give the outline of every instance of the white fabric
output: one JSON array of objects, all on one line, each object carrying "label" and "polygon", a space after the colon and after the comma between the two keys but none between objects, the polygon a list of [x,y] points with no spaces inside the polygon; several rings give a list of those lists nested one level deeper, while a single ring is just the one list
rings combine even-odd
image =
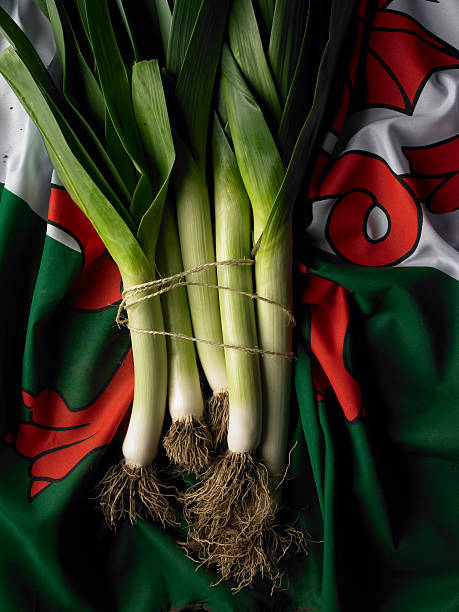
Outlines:
[{"label": "white fabric", "polygon": [[420,25],[439,38],[447,42],[456,48],[459,48],[459,5],[458,0],[394,0],[387,5],[387,9],[404,13],[416,20]]},{"label": "white fabric", "polygon": [[[0,182],[5,183],[5,188],[25,201],[34,212],[47,221],[50,193],[50,183],[61,184],[51,165],[40,133],[21,105],[5,80],[0,75]],[[0,0],[0,4],[16,22],[29,38],[46,66],[53,72],[56,56],[54,41],[50,24],[32,0]],[[74,238],[64,230],[48,223],[46,235],[76,251],[81,252],[80,246]],[[0,52],[10,44],[0,35]]]},{"label": "white fabric", "polygon": [[[7,189],[25,201],[33,211],[43,218],[47,220],[52,167],[43,144],[42,139],[37,129],[4,79],[0,75],[0,182],[4,182]],[[0,6],[6,10],[31,40],[45,64],[49,65],[56,53],[50,24],[33,2],[29,0],[0,0]],[[10,44],[0,35],[0,52]]]},{"label": "white fabric", "polygon": [[47,226],[46,235],[50,237],[71,249],[78,252],[81,252],[81,249],[77,241],[68,233],[64,231],[60,228],[48,223]]}]

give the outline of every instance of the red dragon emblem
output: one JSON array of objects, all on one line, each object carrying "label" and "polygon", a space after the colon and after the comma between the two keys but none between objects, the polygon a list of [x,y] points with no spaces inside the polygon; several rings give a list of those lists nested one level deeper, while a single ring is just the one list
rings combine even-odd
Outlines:
[{"label": "red dragon emblem", "polygon": [[400,12],[393,11],[389,8],[377,10],[371,33],[366,60],[366,77],[368,90],[367,105],[396,109],[410,114],[424,85],[433,72],[459,66],[459,56],[458,51],[443,41],[435,37],[420,24],[409,16]]},{"label": "red dragon emblem", "polygon": [[[347,68],[339,108],[319,152],[309,185],[309,200],[313,207],[313,215],[325,208],[311,234],[319,245],[327,245],[342,259],[359,266],[396,266],[415,252],[421,236],[423,215],[420,202],[424,202],[430,211],[436,213],[450,212],[459,208],[459,139],[457,135],[433,144],[414,147],[403,146],[400,155],[409,161],[410,174],[397,174],[382,155],[358,147],[346,149],[346,141],[350,134],[346,122],[348,117],[352,128],[353,114],[363,117],[367,109],[389,109],[397,115],[412,115],[424,87],[435,72],[459,69],[459,51],[430,31],[411,15],[393,8],[401,4],[383,0],[374,3],[360,2],[356,22],[357,42],[352,60]],[[317,399],[322,400],[332,388],[347,419],[352,422],[364,414],[359,385],[347,369],[343,351],[345,337],[349,322],[348,291],[337,284],[310,273],[302,301],[307,304],[310,317],[310,348],[312,355],[312,375]],[[377,227],[379,232],[368,231]]]},{"label": "red dragon emblem", "polygon": [[63,398],[54,390],[44,389],[36,397],[26,391],[22,392],[23,403],[30,411],[30,420],[20,424],[15,438],[7,436],[6,441],[12,444],[21,455],[31,460],[30,474],[31,480],[29,497],[32,501],[38,494],[53,483],[63,479],[87,456],[110,442],[119,426],[132,399],[133,389],[133,367],[131,350],[127,355],[102,393],[93,403],[86,407],[75,409],[68,406]]}]

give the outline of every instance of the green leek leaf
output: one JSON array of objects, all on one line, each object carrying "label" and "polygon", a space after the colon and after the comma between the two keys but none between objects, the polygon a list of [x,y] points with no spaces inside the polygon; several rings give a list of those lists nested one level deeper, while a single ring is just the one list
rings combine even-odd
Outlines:
[{"label": "green leek leaf", "polygon": [[99,0],[95,2],[91,0],[86,0],[86,9],[92,46],[102,89],[106,104],[114,126],[124,147],[141,174],[147,172],[147,164],[134,115],[132,104],[130,83],[126,69],[118,47],[108,11],[107,0]]},{"label": "green leek leaf", "polygon": [[281,158],[272,135],[261,110],[247,86],[229,49],[225,46],[223,51],[222,66],[222,85],[231,133],[239,169],[253,208],[254,220],[254,231],[255,243],[259,239],[271,210],[284,177],[284,169]]},{"label": "green leek leaf", "polygon": [[64,74],[64,84],[65,82],[66,53],[63,29],[60,16],[54,0],[46,0],[48,14],[52,28],[56,49]]},{"label": "green leek leaf", "polygon": [[174,148],[167,106],[158,62],[154,60],[138,62],[133,66],[132,89],[133,104],[136,120],[139,127],[147,156],[152,167],[157,169],[162,184],[169,174],[175,158]]},{"label": "green leek leaf", "polygon": [[156,60],[139,62],[133,66],[132,87],[133,105],[136,119],[151,167],[157,169],[159,188],[152,203],[144,213],[139,226],[138,239],[150,261],[154,262],[158,236],[170,178],[175,159],[175,153],[165,96],[163,88],[159,66]]},{"label": "green leek leaf", "polygon": [[332,83],[341,48],[341,44],[346,32],[354,7],[354,0],[334,0],[330,20],[329,39],[323,54],[317,78],[312,108],[302,127],[289,163],[282,186],[277,197],[264,230],[260,248],[269,248],[269,243],[275,240],[280,228],[292,212],[307,170],[312,150],[315,143]]},{"label": "green leek leaf", "polygon": [[90,41],[90,36],[89,27],[86,9],[86,0],[75,0],[77,5],[79,15],[85,32],[88,40],[89,43]]},{"label": "green leek leaf", "polygon": [[313,100],[316,80],[322,54],[325,49],[321,48],[320,24],[323,20],[326,10],[322,4],[310,3],[306,25],[304,30],[300,53],[294,75],[291,82],[286,102],[284,106],[281,122],[278,133],[280,146],[282,150],[284,161],[288,162],[303,124],[310,111]]},{"label": "green leek leaf", "polygon": [[130,210],[132,216],[137,225],[139,224],[142,217],[150,206],[153,199],[153,193],[150,178],[147,174],[142,174],[138,182],[133,195]]},{"label": "green leek leaf", "polygon": [[[125,180],[125,171],[128,166],[114,163],[103,147],[90,123],[99,131],[103,131],[105,111],[105,103],[98,83],[80,51],[68,18],[62,6],[59,10],[55,0],[47,0],[48,10],[63,74],[63,91],[67,100],[77,116],[88,136],[88,141],[91,145],[92,154],[95,162],[110,182],[113,188],[117,188],[119,197],[127,204],[130,199],[130,192]],[[122,171],[123,179],[117,169],[117,167]]]},{"label": "green leek leaf", "polygon": [[172,23],[172,15],[167,0],[153,0],[155,5],[157,17],[159,25],[160,34],[165,56],[167,55],[171,31]]},{"label": "green leek leaf", "polygon": [[114,126],[107,108],[105,106],[105,145],[107,152],[115,167],[120,173],[128,191],[130,201],[132,195],[135,190],[139,179],[138,174],[132,162],[131,158],[124,147]]},{"label": "green leek leaf", "polygon": [[221,55],[221,48],[229,4],[229,0],[219,0],[219,2],[203,2],[190,40],[179,76],[176,89],[176,97],[188,140],[187,145],[194,155],[200,170],[204,173],[209,125],[210,108],[213,95],[215,78]]},{"label": "green leek leaf", "polygon": [[[250,203],[240,173],[234,153],[230,143],[225,133],[218,116],[214,115],[212,138],[212,149],[213,171],[216,180],[221,185],[220,190],[222,194],[226,194],[222,201],[232,202],[237,206],[237,210],[232,211],[238,220],[238,224],[242,227],[251,226],[251,219]],[[250,245],[247,244],[248,251],[237,256],[239,258],[246,257],[250,257]]]},{"label": "green leek leaf", "polygon": [[178,75],[182,67],[188,45],[202,4],[202,0],[176,0],[172,17],[169,41],[167,52],[167,60],[166,64],[167,70],[173,74]]},{"label": "green leek leaf", "polygon": [[305,16],[307,11],[307,4],[305,0],[290,0],[287,2],[278,0],[276,3],[272,26],[269,48],[269,59],[277,84],[282,100],[285,103],[298,60],[303,37]]},{"label": "green leek leaf", "polygon": [[46,4],[46,0],[33,0],[35,4],[42,12],[48,19],[49,17]]},{"label": "green leek leaf", "polygon": [[41,84],[44,89],[51,95],[59,106],[63,107],[63,97],[60,91],[56,87],[38,54],[24,33],[4,9],[0,5],[0,34],[2,34],[22,58],[26,65],[30,68],[35,80]]},{"label": "green leek leaf", "polygon": [[67,49],[66,58],[66,62],[69,68],[73,70],[72,78],[66,78],[64,85],[64,92],[68,100],[70,93],[77,100],[83,99],[84,109],[84,115],[88,115],[94,124],[95,128],[100,126],[103,130],[104,123],[105,107],[104,99],[98,82],[93,72],[87,63],[80,49],[69,19],[67,17],[66,21],[69,29],[69,34],[66,38],[65,42]]},{"label": "green leek leaf", "polygon": [[122,19],[129,37],[132,47],[134,53],[135,61],[139,61],[140,58],[136,42],[134,36],[124,5],[124,0],[116,0]]},{"label": "green leek leaf", "polygon": [[[73,152],[98,187],[111,202],[128,224],[132,227],[132,221],[126,211],[120,199],[88,153],[87,148],[81,141],[81,134],[87,136],[87,128],[80,122],[78,135],[74,132],[73,124],[78,122],[78,118],[61,94],[56,88],[41,60],[24,34],[4,10],[0,8],[0,32],[6,36],[21,61],[30,73],[53,112],[55,117]],[[73,120],[72,125],[68,120],[69,115]]]},{"label": "green leek leaf", "polygon": [[[269,34],[271,31],[273,20],[276,0],[257,0],[258,7],[261,13],[266,31]],[[280,1],[286,1],[282,0]]]},{"label": "green leek leaf", "polygon": [[234,0],[230,11],[229,32],[232,52],[243,74],[259,98],[278,123],[281,118],[281,108],[277,91],[268,63],[263,46],[256,17],[251,0]]}]

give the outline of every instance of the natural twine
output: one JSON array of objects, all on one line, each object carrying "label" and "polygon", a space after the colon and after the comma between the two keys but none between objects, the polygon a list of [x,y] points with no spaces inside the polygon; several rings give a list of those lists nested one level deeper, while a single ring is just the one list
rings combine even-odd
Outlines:
[{"label": "natural twine", "polygon": [[[246,347],[214,342],[209,340],[188,336],[184,334],[157,330],[149,330],[134,328],[129,325],[128,318],[122,316],[122,311],[146,300],[154,298],[179,287],[190,286],[198,286],[234,292],[252,299],[256,299],[280,308],[288,317],[290,325],[296,325],[292,312],[280,303],[258,295],[229,287],[208,283],[180,280],[184,277],[193,274],[218,266],[232,266],[253,265],[254,261],[250,259],[233,259],[224,261],[207,263],[167,277],[132,286],[123,290],[122,295],[122,300],[119,306],[115,320],[119,327],[125,326],[132,332],[154,335],[162,335],[204,344],[226,349],[233,349],[256,354],[278,356],[290,359],[294,358],[294,352],[283,352],[271,351],[254,347]],[[128,302],[129,299],[139,294],[144,294],[145,290],[158,288],[157,290]]]}]

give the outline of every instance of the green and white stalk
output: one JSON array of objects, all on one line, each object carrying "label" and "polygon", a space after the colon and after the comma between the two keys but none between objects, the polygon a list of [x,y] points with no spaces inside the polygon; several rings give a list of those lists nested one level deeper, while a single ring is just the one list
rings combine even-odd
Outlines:
[{"label": "green and white stalk", "polygon": [[[158,454],[160,437],[164,418],[167,389],[167,363],[166,344],[164,336],[144,333],[135,330],[156,330],[163,331],[164,327],[160,301],[158,297],[134,303],[145,294],[141,293],[127,299],[126,308],[128,309],[134,367],[134,394],[131,414],[127,432],[123,441],[122,450],[124,458],[119,464],[110,468],[99,486],[100,505],[108,524],[114,526],[118,520],[127,517],[133,525],[139,517],[149,517],[164,524],[176,524],[175,513],[171,500],[174,496],[173,489],[163,484],[155,468],[152,464]],[[123,274],[123,283],[126,288],[147,282],[152,276],[151,272],[141,275]]]},{"label": "green and white stalk", "polygon": [[[169,368],[168,401],[169,411],[173,422],[185,417],[202,418],[204,410],[199,374],[197,366],[195,346],[192,342],[172,336],[167,339]],[[183,268],[176,226],[173,211],[167,205],[164,211],[156,262],[161,277],[166,278],[182,272]],[[192,337],[192,330],[186,290],[184,287],[177,287],[161,295],[166,331]]]},{"label": "green and white stalk", "polygon": [[[250,203],[240,176],[236,160],[217,117],[215,117],[213,135],[213,162],[216,250],[217,260],[222,261],[250,259],[251,247],[251,214]],[[228,381],[229,407],[229,416],[227,440],[229,452],[237,453],[253,453],[259,444],[261,436],[262,402],[261,379],[258,354],[235,349],[225,349],[226,372]],[[224,287],[229,287],[235,291],[219,290],[220,309],[224,343],[247,348],[256,348],[258,344],[254,304],[252,299],[236,292],[253,293],[252,269],[250,265],[220,266],[217,271],[218,285]]]},{"label": "green and white stalk", "polygon": [[[263,355],[262,364],[264,408],[263,431],[261,449],[261,458],[271,474],[273,490],[279,481],[285,468],[288,432],[289,413],[291,397],[291,360],[285,356]],[[290,218],[277,232],[273,241],[266,245],[262,242],[255,258],[255,274],[257,294],[281,305],[291,311],[292,307],[292,232]],[[292,352],[292,328],[287,313],[276,306],[257,299],[257,316],[260,345],[267,351],[288,354]]]},{"label": "green and white stalk", "polygon": [[[176,207],[182,259],[185,270],[215,262],[215,252],[208,189],[205,179],[190,155],[183,146],[177,153],[178,168],[174,183],[176,199]],[[194,336],[199,339],[207,340],[216,344],[223,344],[223,338],[220,317],[218,294],[214,288],[202,286],[188,286],[187,290]],[[197,349],[200,361],[206,377],[215,398],[221,399],[215,407],[217,414],[223,417],[223,408],[227,391],[227,381],[224,351],[221,347],[198,342]],[[186,280],[215,286],[217,282],[216,267],[209,267],[201,271],[187,276]]]},{"label": "green and white stalk", "polygon": [[[178,227],[184,270],[215,263],[215,252],[207,180],[207,170],[209,123],[212,116],[211,108],[230,0],[220,0],[216,2],[190,2],[186,0],[175,0],[167,52],[167,70],[177,78],[174,96],[174,106],[177,112],[177,118],[175,139],[177,155],[174,182]],[[209,413],[209,424],[216,434],[216,444],[225,429],[224,425],[227,402],[227,385],[224,353],[222,347],[214,346],[223,343],[217,290],[209,287],[191,287],[187,287],[194,337],[214,344],[197,343],[197,349],[202,367],[214,395],[208,403]],[[217,277],[214,266],[188,277],[187,280],[216,286]]]},{"label": "green and white stalk", "polygon": [[[214,242],[207,185],[200,175],[192,159],[188,156],[185,168],[183,156],[180,160],[180,177],[175,181],[176,195],[176,206],[182,258],[184,270],[215,262]],[[194,333],[197,338],[211,341],[219,344],[223,343],[219,309],[218,294],[214,288],[195,286],[188,286],[187,288]],[[215,394],[227,391],[227,381],[224,352],[222,348],[197,342],[197,348],[200,360],[210,386]],[[217,285],[216,267],[210,267],[197,273],[187,276],[188,281]]]},{"label": "green and white stalk", "polygon": [[[238,165],[252,206],[254,223],[255,261],[255,283],[257,295],[277,303],[271,304],[257,299],[257,322],[260,345],[263,350],[278,353],[289,353],[291,349],[291,329],[287,315],[279,305],[289,308],[291,300],[291,231],[289,223],[272,227],[269,242],[265,237],[268,221],[274,206],[279,204],[276,199],[285,174],[283,164],[275,142],[262,113],[252,96],[229,50],[224,48],[222,86]],[[275,481],[279,471],[280,456],[285,448],[286,426],[290,401],[290,363],[287,357],[267,354],[262,357],[263,396],[264,400],[262,457]]]},{"label": "green and white stalk", "polygon": [[[174,214],[166,202],[170,179],[175,160],[175,151],[159,67],[156,61],[135,63],[132,82],[134,111],[150,164],[158,173],[158,191],[153,203],[141,222],[139,229],[139,239],[147,255],[152,268],[157,267],[163,277],[168,277],[183,271],[181,256]],[[208,464],[211,438],[203,419],[203,404],[194,343],[169,336],[168,341],[169,375],[168,390],[169,410],[172,420],[172,425],[164,441],[164,447],[170,459],[188,470],[198,471]],[[171,292],[163,293],[162,298],[168,333],[192,336],[190,317],[186,292],[184,288],[176,288]]]},{"label": "green and white stalk", "polygon": [[[262,518],[251,524],[249,531],[244,531],[240,549],[231,550],[231,537],[227,535],[224,540],[235,561],[225,564],[217,550],[212,560],[224,568],[223,576],[235,575],[239,588],[251,583],[256,572],[269,576],[276,585],[282,577],[277,568],[278,560],[289,551],[305,550],[305,535],[293,527],[281,528],[276,519],[279,503],[277,484],[284,467],[290,402],[290,375],[291,364],[287,356],[291,350],[291,330],[288,314],[283,310],[291,308],[291,227],[288,215],[283,215],[285,202],[277,199],[285,174],[285,169],[273,136],[260,109],[228,48],[224,48],[222,63],[222,88],[237,164],[252,207],[255,250],[255,283],[257,296],[276,302],[271,304],[257,298],[257,324],[260,347],[263,351],[279,353],[279,355],[264,354],[261,359],[263,388],[263,424],[261,440],[261,460],[254,464],[265,472],[256,474],[261,485],[259,498],[265,500],[256,510]],[[233,525],[229,523],[229,534]],[[220,551],[225,547],[220,543]],[[209,557],[211,551],[205,549]]]},{"label": "green and white stalk", "polygon": [[[167,339],[168,365],[168,405],[172,423],[163,441],[163,445],[170,460],[187,470],[197,473],[209,464],[212,445],[212,439],[204,418],[204,406],[194,342],[169,335]],[[164,212],[157,254],[157,267],[162,277],[170,277],[183,271],[181,256],[174,213],[170,206],[166,205]],[[179,286],[165,293],[161,297],[166,330],[170,333],[193,337],[186,289]]]}]

